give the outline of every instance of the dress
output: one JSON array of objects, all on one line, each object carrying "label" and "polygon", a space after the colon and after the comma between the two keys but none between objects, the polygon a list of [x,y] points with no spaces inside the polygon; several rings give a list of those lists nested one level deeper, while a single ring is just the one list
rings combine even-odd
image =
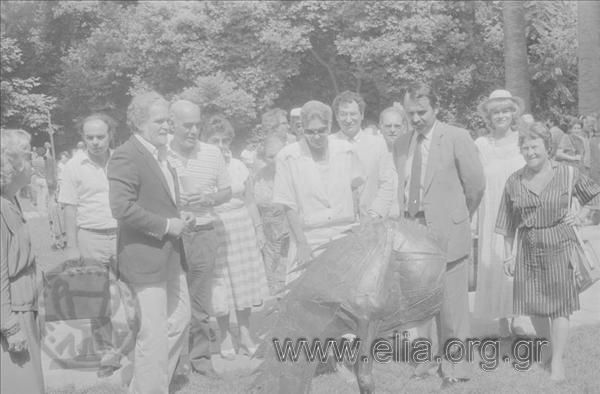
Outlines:
[{"label": "dress", "polygon": [[[1,268],[0,272],[1,292],[1,319],[0,326],[2,330],[0,357],[1,370],[0,393],[44,393],[44,385],[41,362],[40,333],[37,316],[36,265],[31,247],[30,236],[21,209],[17,201],[10,201],[4,197],[0,197],[1,204],[0,235],[1,240],[0,249]],[[24,333],[27,341],[28,350],[23,352],[8,352],[8,344],[4,335],[4,330],[10,330],[16,323]]]},{"label": "dress", "polygon": [[258,245],[254,226],[248,210],[244,202],[245,183],[249,176],[249,172],[245,165],[239,160],[231,158],[227,166],[230,175],[232,188],[232,200],[214,208],[219,219],[214,222],[218,240],[217,254],[212,289],[212,307],[214,315],[221,316],[228,314],[232,310],[240,310],[261,304],[262,300],[268,296],[268,288],[263,261]]},{"label": "dress", "polygon": [[503,273],[504,243],[503,237],[495,233],[496,216],[506,181],[511,174],[524,166],[525,162],[518,147],[518,132],[512,132],[499,143],[489,135],[478,138],[475,142],[479,150],[480,156],[484,170],[486,182],[485,192],[477,213],[478,243],[477,288],[475,295],[474,312],[479,317],[492,319],[512,316],[513,280]]},{"label": "dress", "polygon": [[[573,229],[562,221],[568,210],[568,166],[551,161],[554,176],[538,195],[526,187],[523,181],[525,167],[511,175],[507,181],[499,209],[496,230],[500,234],[512,237],[519,227],[514,283],[514,315],[525,315],[548,316],[552,318],[569,316],[579,308],[579,300],[569,256],[576,243],[576,238]],[[583,205],[593,200],[596,204],[600,198],[600,186],[575,168],[572,194]]]}]

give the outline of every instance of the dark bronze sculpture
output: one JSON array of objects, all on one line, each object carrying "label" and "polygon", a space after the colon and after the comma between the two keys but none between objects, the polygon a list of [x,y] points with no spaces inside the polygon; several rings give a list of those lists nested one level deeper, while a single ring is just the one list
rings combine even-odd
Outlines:
[{"label": "dark bronze sculpture", "polygon": [[[302,356],[295,362],[283,362],[278,359],[273,342],[274,338],[282,342],[287,338],[294,341],[305,337],[310,344],[314,339],[340,338],[344,334],[353,333],[360,339],[359,361],[354,368],[361,394],[373,392],[371,344],[378,337],[385,336],[429,318],[438,312],[441,301],[446,260],[439,241],[423,226],[409,222],[377,221],[354,229],[349,235],[325,245],[323,252],[311,262],[304,273],[289,287],[289,291],[282,299],[278,307],[276,320],[265,338],[262,349],[265,359],[257,371],[254,387],[256,391],[268,393],[307,393],[319,361],[310,362]],[[363,356],[368,357],[368,361],[363,362]]]}]

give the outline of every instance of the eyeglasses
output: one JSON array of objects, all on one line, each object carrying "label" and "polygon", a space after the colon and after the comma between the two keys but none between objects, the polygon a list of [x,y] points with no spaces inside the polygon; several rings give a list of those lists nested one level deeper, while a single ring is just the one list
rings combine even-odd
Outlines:
[{"label": "eyeglasses", "polygon": [[304,131],[303,131],[305,135],[313,135],[322,134],[326,134],[328,133],[328,129],[326,128],[323,128],[319,129],[313,129],[315,130],[308,129],[304,129]]}]

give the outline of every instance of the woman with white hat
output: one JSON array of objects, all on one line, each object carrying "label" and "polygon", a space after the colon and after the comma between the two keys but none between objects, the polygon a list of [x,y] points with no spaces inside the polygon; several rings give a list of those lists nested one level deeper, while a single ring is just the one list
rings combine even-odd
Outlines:
[{"label": "woman with white hat", "polygon": [[475,143],[478,147],[486,178],[485,194],[479,207],[477,218],[478,236],[478,250],[477,289],[475,294],[474,313],[477,318],[490,321],[498,318],[499,334],[504,337],[514,334],[524,334],[524,329],[520,326],[525,318],[513,319],[513,286],[512,279],[505,276],[503,272],[504,248],[503,238],[494,231],[498,209],[506,181],[513,172],[523,167],[525,163],[518,146],[518,134],[516,127],[524,108],[523,99],[513,96],[508,90],[495,90],[478,107],[479,112],[485,120],[489,133],[476,139]]}]

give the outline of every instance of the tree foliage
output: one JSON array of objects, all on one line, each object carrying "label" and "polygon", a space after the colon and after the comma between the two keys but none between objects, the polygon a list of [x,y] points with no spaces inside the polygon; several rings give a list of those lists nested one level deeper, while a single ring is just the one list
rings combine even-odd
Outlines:
[{"label": "tree foliage", "polygon": [[[155,89],[169,98],[184,95],[192,97],[207,109],[224,111],[233,121],[239,134],[248,134],[259,121],[261,112],[273,106],[288,108],[299,106],[311,98],[331,102],[337,92],[348,89],[361,92],[367,102],[367,117],[375,120],[382,109],[399,100],[402,87],[412,81],[430,81],[440,90],[443,119],[474,128],[482,124],[475,110],[477,104],[494,89],[504,86],[502,3],[498,1],[377,1],[343,2],[304,1],[162,2],[158,1],[74,2],[67,1],[31,2],[2,1],[2,30],[22,52],[23,63],[16,74],[7,74],[11,78],[34,79],[29,91],[57,97],[54,119],[71,130],[75,119],[97,110],[107,111],[124,124],[125,110],[132,93],[140,89]],[[565,115],[576,111],[577,56],[576,7],[569,1],[528,1],[524,4],[530,81],[532,90],[532,113],[539,116]],[[3,69],[3,103],[5,74]],[[5,55],[3,38],[3,67]]]}]

